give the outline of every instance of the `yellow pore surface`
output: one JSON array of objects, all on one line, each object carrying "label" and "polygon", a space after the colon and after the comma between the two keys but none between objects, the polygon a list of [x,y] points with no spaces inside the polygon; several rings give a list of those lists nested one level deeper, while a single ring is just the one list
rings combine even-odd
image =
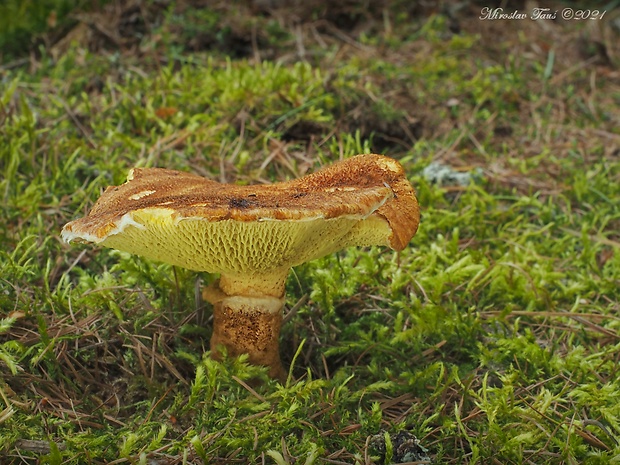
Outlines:
[{"label": "yellow pore surface", "polygon": [[[130,219],[124,222],[126,226],[114,234],[108,236],[102,241],[102,245],[193,270],[247,277],[264,281],[285,279],[290,267],[318,258],[350,245],[388,245],[390,229],[386,221],[381,218],[372,216],[365,218],[355,217],[320,218],[301,220],[267,220],[247,222],[233,220],[209,221],[202,218],[179,218],[172,209],[156,208],[129,212]],[[254,287],[264,287],[258,283]]]}]

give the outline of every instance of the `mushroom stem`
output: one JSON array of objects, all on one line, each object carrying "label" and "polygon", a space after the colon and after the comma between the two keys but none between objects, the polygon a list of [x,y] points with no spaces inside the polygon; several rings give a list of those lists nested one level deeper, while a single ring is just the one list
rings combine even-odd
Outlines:
[{"label": "mushroom stem", "polygon": [[217,359],[222,359],[222,348],[224,348],[228,356],[237,356],[243,354],[248,354],[248,359],[251,364],[269,367],[269,376],[284,382],[286,374],[281,362],[279,350],[279,337],[282,321],[282,310],[284,303],[284,297],[229,295],[221,290],[219,280],[203,290],[203,297],[213,305],[213,332],[211,340],[211,349],[213,357]]}]

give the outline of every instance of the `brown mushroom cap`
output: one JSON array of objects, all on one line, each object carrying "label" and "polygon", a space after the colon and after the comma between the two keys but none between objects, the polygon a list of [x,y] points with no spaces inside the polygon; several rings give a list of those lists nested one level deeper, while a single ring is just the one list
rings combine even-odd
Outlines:
[{"label": "brown mushroom cap", "polygon": [[[245,280],[243,276],[252,275],[247,295],[282,295],[284,281],[291,267],[349,246],[385,245],[401,251],[415,233],[419,223],[419,207],[413,191],[398,161],[379,155],[361,155],[343,161],[296,180],[268,185],[237,186],[218,183],[193,174],[158,168],[136,168],[131,171],[125,184],[115,187],[108,187],[87,216],[69,223],[62,229],[62,237],[68,242],[75,240],[95,243],[197,271],[219,272],[230,281]],[[272,289],[274,278],[277,282],[277,289]]]}]

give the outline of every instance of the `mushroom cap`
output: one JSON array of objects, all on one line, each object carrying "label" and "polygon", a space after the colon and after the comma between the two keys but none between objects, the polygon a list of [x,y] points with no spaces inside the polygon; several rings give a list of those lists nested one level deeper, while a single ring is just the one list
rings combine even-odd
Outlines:
[{"label": "mushroom cap", "polygon": [[[255,283],[247,290],[247,294],[262,294],[257,288],[270,287],[269,281],[278,280],[277,288],[282,290],[289,268],[349,246],[383,245],[401,251],[417,231],[419,220],[419,207],[412,187],[406,178],[401,165],[393,159],[378,155],[358,155],[298,179],[269,185],[240,186],[220,183],[189,173],[157,168],[133,168],[123,185],[106,189],[87,216],[66,224],[61,233],[65,241],[91,242],[197,271],[218,272],[230,277],[229,281],[243,281],[243,275],[251,275]],[[267,294],[278,296],[279,290]]]}]

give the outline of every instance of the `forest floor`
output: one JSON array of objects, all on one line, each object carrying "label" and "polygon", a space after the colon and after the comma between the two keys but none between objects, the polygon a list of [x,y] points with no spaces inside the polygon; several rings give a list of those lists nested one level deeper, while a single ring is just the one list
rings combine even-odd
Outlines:
[{"label": "forest floor", "polygon": [[[152,1],[114,0],[90,10],[45,11],[45,30],[30,36],[27,54],[8,49],[17,36],[1,33],[5,59],[0,68],[0,436],[0,462],[22,464],[143,464],[262,463],[604,464],[620,462],[620,12],[616,2],[596,13],[555,5],[556,19],[537,17],[530,1],[500,14],[479,2],[317,2]],[[285,384],[268,379],[265,368],[249,366],[243,357],[219,362],[210,359],[211,309],[199,290],[217,278],[92,245],[67,245],[59,238],[62,225],[85,214],[106,186],[122,184],[132,166],[163,167],[196,173],[218,181],[244,184],[274,182],[299,177],[340,159],[368,151],[398,158],[416,189],[422,210],[421,228],[406,249],[398,253],[380,247],[348,249],[295,268],[286,285],[287,297],[281,340],[283,362],[291,368]],[[0,11],[5,23],[12,13],[9,2]]]}]

